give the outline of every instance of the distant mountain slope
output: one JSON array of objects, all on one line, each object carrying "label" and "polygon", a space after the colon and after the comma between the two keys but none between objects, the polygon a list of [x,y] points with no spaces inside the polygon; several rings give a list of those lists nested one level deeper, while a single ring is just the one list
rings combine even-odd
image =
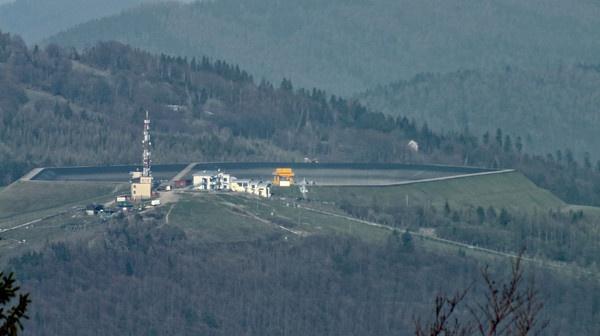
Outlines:
[{"label": "distant mountain slope", "polygon": [[123,10],[148,2],[156,2],[161,0],[41,0],[16,0],[12,1],[0,0],[0,29],[18,34],[31,43],[36,43],[54,34],[78,24],[94,19],[119,13]]},{"label": "distant mountain slope", "polygon": [[[154,139],[153,157],[157,162],[290,160],[299,162],[306,157],[317,158],[322,161],[439,163],[456,165],[467,164],[485,167],[507,167],[519,169],[535,182],[572,204],[600,204],[600,171],[593,169],[591,163],[580,166],[568,152],[561,159],[527,155],[527,148],[520,147],[511,129],[504,134],[513,136],[513,142],[484,142],[468,133],[436,133],[403,117],[394,118],[368,109],[358,102],[329,95],[321,90],[295,89],[288,79],[277,86],[265,81],[255,82],[246,71],[222,61],[154,55],[113,42],[101,43],[81,53],[53,45],[28,49],[21,39],[0,33],[0,174],[0,184],[10,183],[33,166],[79,165],[135,163],[140,161],[140,124],[146,109],[151,113]],[[411,139],[419,142],[419,151],[415,152],[406,145]]]},{"label": "distant mountain slope", "polygon": [[[438,144],[443,137],[429,132],[421,133],[415,125],[401,119],[386,118],[382,113],[372,113],[354,102],[331,96],[320,90],[295,90],[289,81],[284,81],[278,88],[267,82],[255,83],[251,76],[236,66],[205,58],[197,60],[151,55],[114,42],[102,43],[80,54],[51,45],[45,48],[27,48],[19,38],[0,33],[0,164],[0,184],[11,182],[31,166],[132,163],[140,162],[140,123],[147,109],[153,120],[155,162],[187,162],[197,160],[302,160],[305,156],[344,161],[377,161],[424,160],[425,156],[411,154],[405,144],[411,139],[426,138]],[[441,149],[422,145],[423,155],[430,156]],[[459,155],[448,160],[460,162]]]},{"label": "distant mountain slope", "polygon": [[445,72],[468,68],[498,68],[502,65],[541,67],[551,64],[597,61],[600,50],[600,3],[583,0],[544,0],[532,1],[510,0],[487,1],[463,0],[371,0],[318,0],[220,0],[203,3],[158,5],[135,9],[120,15],[87,23],[53,37],[51,41],[80,47],[92,45],[98,40],[116,40],[153,51],[190,56],[205,55],[222,58],[242,66],[258,76],[279,81],[284,75],[303,87],[319,87],[335,93],[348,94],[424,72]]},{"label": "distant mountain slope", "polygon": [[394,115],[401,115],[414,118],[419,122],[427,122],[433,130],[458,130],[467,128],[472,132],[482,134],[487,130],[494,136],[498,127],[521,135],[526,146],[531,150],[544,152],[559,148],[569,148],[580,154],[587,151],[596,156],[600,154],[600,140],[597,135],[600,124],[600,67],[561,67],[549,70],[529,71],[512,68],[493,72],[471,71],[461,71],[443,75],[431,74],[419,75],[409,81],[400,81],[371,90],[359,96],[362,101],[372,108]]}]

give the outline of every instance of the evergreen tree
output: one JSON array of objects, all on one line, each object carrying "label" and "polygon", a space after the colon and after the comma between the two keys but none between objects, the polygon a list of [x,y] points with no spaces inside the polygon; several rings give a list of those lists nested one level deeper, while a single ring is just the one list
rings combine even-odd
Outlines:
[{"label": "evergreen tree", "polygon": [[[16,281],[13,273],[6,275],[0,271],[0,335],[5,336],[14,336],[18,335],[20,330],[23,330],[22,320],[29,318],[26,314],[27,309],[30,302],[29,294],[20,293],[20,287],[16,286]],[[12,302],[16,300],[18,302]]]},{"label": "evergreen tree", "polygon": [[523,146],[522,139],[519,135],[516,140],[515,147],[520,155],[521,152],[522,154]]},{"label": "evergreen tree", "polygon": [[502,131],[499,127],[496,132],[496,143],[498,147],[502,148],[503,142],[503,136]]},{"label": "evergreen tree", "polygon": [[508,135],[506,135],[505,138],[503,148],[505,152],[511,152],[512,150],[512,144],[511,137]]},{"label": "evergreen tree", "polygon": [[414,245],[413,238],[407,228],[404,233],[402,235],[402,247],[403,245],[404,250],[410,252],[414,250]]},{"label": "evergreen tree", "polygon": [[479,224],[480,224],[484,223],[485,219],[485,211],[483,207],[479,206],[478,206],[476,210],[477,218]]}]

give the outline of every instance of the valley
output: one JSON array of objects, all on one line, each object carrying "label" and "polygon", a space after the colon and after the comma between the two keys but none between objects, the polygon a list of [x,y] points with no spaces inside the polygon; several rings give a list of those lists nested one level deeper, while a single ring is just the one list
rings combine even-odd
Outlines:
[{"label": "valley", "polygon": [[586,0],[490,1],[237,0],[199,1],[0,0],[0,336],[33,335],[134,335],[281,336],[335,335],[462,336],[596,335],[600,327],[600,154],[597,136],[600,77],[600,5]]}]

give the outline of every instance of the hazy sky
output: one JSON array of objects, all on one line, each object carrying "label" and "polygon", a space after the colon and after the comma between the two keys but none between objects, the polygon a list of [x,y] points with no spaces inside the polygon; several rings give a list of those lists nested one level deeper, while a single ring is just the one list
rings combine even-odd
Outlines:
[{"label": "hazy sky", "polygon": [[[12,2],[17,1],[15,0],[0,0],[0,5],[1,5]],[[176,0],[174,1],[185,2],[192,2],[195,0]],[[155,0],[158,1],[160,0]]]}]

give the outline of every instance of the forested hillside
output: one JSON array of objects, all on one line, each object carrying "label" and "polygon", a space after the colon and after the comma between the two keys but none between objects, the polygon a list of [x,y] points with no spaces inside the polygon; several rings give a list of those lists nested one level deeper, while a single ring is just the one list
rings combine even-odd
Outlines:
[{"label": "forested hillside", "polygon": [[[170,225],[161,225],[162,219],[141,221],[133,218],[110,223],[104,234],[89,242],[73,242],[52,244],[38,252],[32,252],[10,262],[10,269],[16,271],[26,291],[30,291],[33,302],[25,328],[25,335],[95,335],[99,334],[168,335],[414,335],[414,318],[428,317],[431,313],[434,295],[442,291],[451,293],[470,286],[469,301],[483,301],[483,290],[477,283],[480,264],[473,258],[445,252],[433,253],[414,243],[408,235],[392,234],[382,243],[374,244],[344,236],[316,235],[302,238],[276,233],[251,241],[204,243],[189,237],[180,229]],[[534,276],[544,302],[544,310],[540,320],[550,320],[550,327],[545,331],[550,335],[593,335],[599,327],[600,291],[596,278],[576,277],[561,272],[540,271],[528,266],[527,278]],[[496,275],[504,274],[506,264],[495,260],[492,269]],[[201,215],[196,225],[207,225]]]},{"label": "forested hillside", "polygon": [[600,66],[562,66],[536,71],[509,67],[500,71],[462,71],[445,74],[421,74],[408,81],[400,81],[370,90],[359,96],[362,102],[372,108],[394,116],[402,115],[420,122],[426,122],[435,131],[468,129],[473,133],[495,132],[497,128],[507,129],[522,136],[524,143],[530,151],[545,152],[558,148],[572,148],[581,159],[586,151],[595,156],[600,155],[600,141],[597,134],[600,123]]},{"label": "forested hillside", "polygon": [[18,0],[10,1],[0,0],[0,29],[18,34],[31,43],[38,42],[52,35],[78,24],[94,19],[116,14],[126,9],[134,7],[144,3],[157,2],[161,0],[37,0]]},{"label": "forested hillside", "polygon": [[28,168],[38,165],[61,165],[135,163],[139,161],[141,121],[147,109],[153,121],[155,162],[187,162],[195,160],[301,160],[305,156],[352,161],[388,161],[408,159],[407,141],[412,137],[417,138],[422,131],[406,120],[387,118],[380,113],[370,113],[361,105],[315,90],[294,89],[291,82],[286,80],[276,87],[267,82],[254,83],[252,77],[236,66],[204,58],[196,60],[152,55],[115,43],[101,44],[81,54],[54,46],[29,49],[17,38],[5,34],[0,36],[0,104],[2,175],[3,181],[8,182]]},{"label": "forested hillside", "polygon": [[[527,154],[528,149],[519,135],[502,130],[479,137],[466,133],[435,133],[426,125],[421,126],[403,116],[395,118],[371,111],[355,101],[332,96],[319,89],[296,89],[288,79],[275,86],[265,81],[255,82],[249,74],[237,66],[204,58],[191,60],[179,57],[156,56],[116,43],[102,43],[81,53],[51,45],[45,48],[27,48],[20,39],[3,33],[0,37],[0,108],[0,174],[3,183],[9,183],[34,166],[138,163],[140,159],[140,123],[147,109],[152,116],[154,133],[154,158],[157,163],[226,160],[301,160],[306,156],[328,161],[381,162],[409,162],[466,164],[497,168],[518,168],[539,185],[550,190],[569,203],[600,204],[600,171],[592,156],[578,161],[569,149],[542,156]],[[412,138],[420,143],[420,153],[412,153],[406,146]]]},{"label": "forested hillside", "polygon": [[600,49],[600,3],[582,0],[567,1],[559,0],[524,1],[514,0],[487,1],[391,0],[333,0],[329,1],[311,0],[220,0],[186,5],[164,4],[136,9],[120,15],[80,25],[54,37],[50,41],[81,47],[93,45],[97,40],[116,40],[152,51],[181,55],[218,57],[242,66],[256,76],[278,82],[283,77],[291,78],[302,87],[320,87],[337,94],[349,94],[425,72],[442,72],[476,68],[498,68],[507,65],[541,68],[562,63],[596,62]]}]

